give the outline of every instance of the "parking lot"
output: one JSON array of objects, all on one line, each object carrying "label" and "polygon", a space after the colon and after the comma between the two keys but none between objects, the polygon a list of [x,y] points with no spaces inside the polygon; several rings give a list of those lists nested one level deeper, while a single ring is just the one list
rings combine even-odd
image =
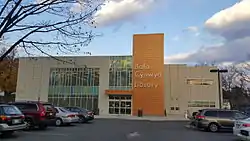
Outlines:
[{"label": "parking lot", "polygon": [[212,133],[201,131],[196,131],[192,129],[188,129],[184,127],[187,122],[181,121],[160,121],[156,122],[148,121],[138,121],[114,119],[95,119],[92,123],[84,124],[76,124],[71,126],[55,127],[50,127],[44,131],[34,130],[36,131],[21,131],[16,133],[12,136],[8,137],[1,137],[0,140],[13,141],[29,141],[33,140],[40,141],[56,141],[54,140],[63,141],[75,141],[79,140],[98,141],[124,141],[128,140],[145,141],[213,141],[234,141],[235,137],[230,132],[216,133]]}]

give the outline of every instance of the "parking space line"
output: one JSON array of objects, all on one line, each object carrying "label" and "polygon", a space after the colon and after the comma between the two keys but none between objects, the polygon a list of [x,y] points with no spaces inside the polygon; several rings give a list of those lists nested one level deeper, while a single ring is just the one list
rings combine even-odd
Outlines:
[{"label": "parking space line", "polygon": [[55,133],[43,133],[29,132],[21,132],[25,134],[39,135],[52,136],[70,136],[67,134],[63,134],[57,133],[59,134]]}]

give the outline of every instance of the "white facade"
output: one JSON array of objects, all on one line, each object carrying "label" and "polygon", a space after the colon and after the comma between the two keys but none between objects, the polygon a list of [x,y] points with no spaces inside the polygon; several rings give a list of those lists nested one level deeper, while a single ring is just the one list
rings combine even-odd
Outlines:
[{"label": "white facade", "polygon": [[18,77],[17,81],[16,100],[38,100],[39,95],[41,101],[48,101],[49,77],[50,79],[50,68],[65,68],[82,67],[86,66],[90,67],[96,67],[100,68],[100,81],[99,94],[98,107],[100,111],[100,114],[108,114],[108,97],[104,94],[105,90],[109,88],[108,78],[109,66],[109,56],[93,56],[89,57],[63,57],[58,59],[63,60],[70,62],[75,62],[76,65],[57,61],[54,59],[46,57],[37,58],[33,59],[25,58],[20,58],[19,63]]},{"label": "white facade", "polygon": [[[38,100],[40,96],[40,101],[48,101],[49,81],[51,68],[84,68],[84,66],[91,68],[100,68],[100,73],[99,82],[100,84],[99,89],[98,102],[99,114],[104,115],[109,114],[109,96],[105,94],[105,90],[109,90],[109,74],[110,60],[109,56],[88,56],[84,57],[62,57],[58,58],[67,62],[76,62],[74,63],[64,63],[61,61],[57,61],[54,59],[46,57],[41,57],[32,59],[26,58],[19,58],[19,65],[17,85],[16,96],[16,100]],[[210,73],[209,71],[212,67],[189,67],[185,65],[165,65],[165,97],[164,102],[167,113],[174,114],[182,114],[188,109],[192,111],[198,109],[205,107],[190,107],[189,104],[190,101],[210,101],[214,102],[215,107],[219,107],[218,103],[219,101],[218,90],[218,81],[216,73]],[[211,85],[204,86],[202,85],[191,85],[187,83],[188,79],[208,79],[212,81]],[[177,108],[178,106],[178,110],[174,110],[171,108]]]}]

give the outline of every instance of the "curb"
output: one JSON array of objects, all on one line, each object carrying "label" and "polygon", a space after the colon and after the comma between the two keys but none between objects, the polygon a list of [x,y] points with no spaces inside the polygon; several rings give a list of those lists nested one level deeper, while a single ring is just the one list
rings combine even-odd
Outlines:
[{"label": "curb", "polygon": [[168,118],[163,119],[165,118],[156,119],[144,118],[133,118],[119,117],[96,117],[96,119],[115,119],[130,120],[134,120],[149,121],[174,121],[172,120],[179,121],[188,121],[188,119],[174,119],[170,118],[172,119]]}]

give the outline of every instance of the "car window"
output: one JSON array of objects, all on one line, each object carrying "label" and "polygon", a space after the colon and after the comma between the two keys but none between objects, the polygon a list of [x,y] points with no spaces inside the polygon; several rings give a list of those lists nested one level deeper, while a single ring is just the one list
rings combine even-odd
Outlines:
[{"label": "car window", "polygon": [[80,108],[81,112],[88,112],[88,110],[86,109],[81,108],[81,110]]},{"label": "car window", "polygon": [[23,114],[21,112],[17,107],[13,106],[2,106],[3,110],[3,114],[4,113],[8,115],[21,114]]},{"label": "car window", "polygon": [[64,108],[70,111],[71,111],[73,110],[69,107],[66,107]]},{"label": "car window", "polygon": [[217,117],[218,115],[217,116],[217,111],[206,111],[204,114],[204,116],[211,117]]},{"label": "car window", "polygon": [[78,108],[72,108],[70,109],[74,112],[80,112],[82,111]]},{"label": "car window", "polygon": [[12,104],[14,105],[20,109],[21,111],[26,110],[37,111],[37,105],[35,104],[27,104],[29,103],[24,104],[14,103],[16,104]]},{"label": "car window", "polygon": [[245,119],[249,117],[250,116],[248,116],[245,114],[241,112],[235,112],[234,114],[234,118],[237,119]]},{"label": "car window", "polygon": [[61,108],[63,107],[59,108],[60,110],[61,111],[65,113],[65,112],[69,112],[70,111],[65,108]]},{"label": "car window", "polygon": [[59,113],[58,109],[56,107],[55,109],[56,113]]},{"label": "car window", "polygon": [[54,109],[53,105],[49,104],[43,104],[43,105],[46,110],[46,111],[50,111],[50,110]]},{"label": "car window", "polygon": [[219,111],[218,114],[220,118],[232,118],[233,116],[233,112],[231,111]]}]

